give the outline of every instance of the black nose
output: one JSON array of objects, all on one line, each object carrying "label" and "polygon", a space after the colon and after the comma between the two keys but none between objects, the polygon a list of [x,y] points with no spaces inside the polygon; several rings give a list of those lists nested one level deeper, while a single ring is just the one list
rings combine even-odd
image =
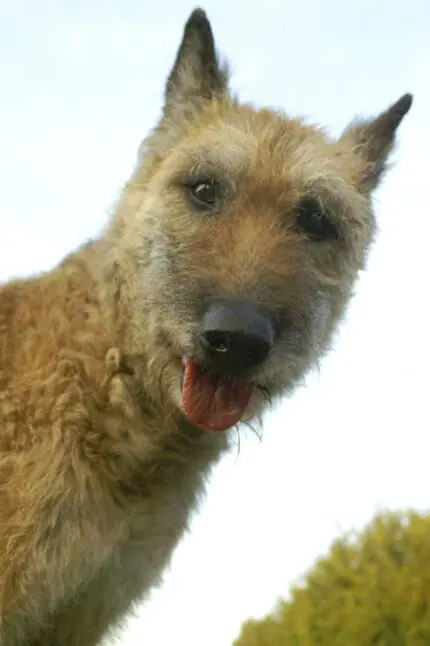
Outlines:
[{"label": "black nose", "polygon": [[206,313],[203,321],[202,344],[206,359],[215,370],[234,376],[238,376],[246,371],[259,365],[267,358],[274,341],[274,330],[270,318],[246,303],[230,303],[226,304],[213,304]]}]

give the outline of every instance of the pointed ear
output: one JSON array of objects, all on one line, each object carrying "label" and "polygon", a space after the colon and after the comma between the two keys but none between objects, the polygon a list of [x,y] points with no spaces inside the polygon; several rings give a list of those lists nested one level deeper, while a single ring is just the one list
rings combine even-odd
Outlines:
[{"label": "pointed ear", "polygon": [[228,72],[226,66],[220,66],[216,52],[212,28],[203,9],[195,9],[190,16],[184,28],[182,41],[177,54],[175,62],[168,78],[165,90],[165,112],[168,112],[171,107],[181,103],[211,98],[226,91],[228,84]]},{"label": "pointed ear", "polygon": [[403,118],[408,112],[412,104],[412,94],[404,94],[399,100],[373,120],[353,122],[344,132],[339,140],[351,146],[364,162],[360,184],[363,190],[372,191],[377,187],[387,167],[387,163],[395,142],[396,131]]}]

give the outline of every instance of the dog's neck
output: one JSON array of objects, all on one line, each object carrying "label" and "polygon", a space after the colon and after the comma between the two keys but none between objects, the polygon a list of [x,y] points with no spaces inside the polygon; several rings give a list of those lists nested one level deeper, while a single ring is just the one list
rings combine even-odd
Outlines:
[{"label": "dog's neck", "polygon": [[[129,319],[127,312],[119,307],[115,287],[108,289],[107,284],[121,288],[121,268],[111,263],[109,282],[104,272],[109,269],[106,262],[100,263],[100,251],[103,247],[103,241],[90,244],[80,250],[74,260],[81,258],[94,277],[93,288],[97,293],[95,300],[99,306],[101,328],[98,333],[106,339],[100,346],[106,349],[105,356],[97,357],[105,364],[104,373],[103,396],[106,400],[105,427],[103,431],[106,435],[104,453],[107,457],[109,478],[118,484],[120,491],[128,497],[146,495],[154,486],[177,480],[181,477],[203,481],[213,465],[229,447],[229,433],[218,433],[202,430],[190,424],[181,412],[169,402],[168,393],[163,392],[162,381],[150,376],[148,368],[148,350],[138,353],[133,345],[133,338],[126,326]],[[123,298],[121,306],[127,305]]]}]

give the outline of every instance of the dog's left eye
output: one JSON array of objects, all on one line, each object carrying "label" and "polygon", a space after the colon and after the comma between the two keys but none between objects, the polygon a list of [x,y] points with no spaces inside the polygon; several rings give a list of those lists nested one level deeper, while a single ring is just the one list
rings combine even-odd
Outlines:
[{"label": "dog's left eye", "polygon": [[215,181],[211,180],[204,180],[206,181],[201,181],[194,184],[189,187],[189,193],[193,201],[197,206],[209,208],[215,206],[218,196],[218,187]]},{"label": "dog's left eye", "polygon": [[317,199],[310,197],[305,197],[297,204],[296,211],[296,217],[295,226],[297,231],[305,235],[313,241],[333,240],[339,238],[339,232],[337,228],[325,211]]}]

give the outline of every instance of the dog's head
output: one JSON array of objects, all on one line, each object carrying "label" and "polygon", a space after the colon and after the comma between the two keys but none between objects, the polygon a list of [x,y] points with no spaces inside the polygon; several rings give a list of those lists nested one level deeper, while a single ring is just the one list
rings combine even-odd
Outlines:
[{"label": "dog's head", "polygon": [[242,105],[229,93],[227,69],[219,64],[209,21],[202,10],[194,11],[187,22],[177,57],[167,82],[161,122],[142,144],[135,173],[126,187],[117,212],[115,254],[127,277],[122,294],[129,318],[129,340],[134,350],[146,352],[155,391],[160,382],[171,403],[199,427],[223,430],[260,412],[266,395],[276,397],[290,390],[325,352],[350,297],[355,279],[363,267],[375,228],[370,198],[385,170],[397,127],[411,106],[412,96],[405,95],[375,119],[351,124],[338,140],[330,140],[320,128],[313,127],[274,111]]}]

